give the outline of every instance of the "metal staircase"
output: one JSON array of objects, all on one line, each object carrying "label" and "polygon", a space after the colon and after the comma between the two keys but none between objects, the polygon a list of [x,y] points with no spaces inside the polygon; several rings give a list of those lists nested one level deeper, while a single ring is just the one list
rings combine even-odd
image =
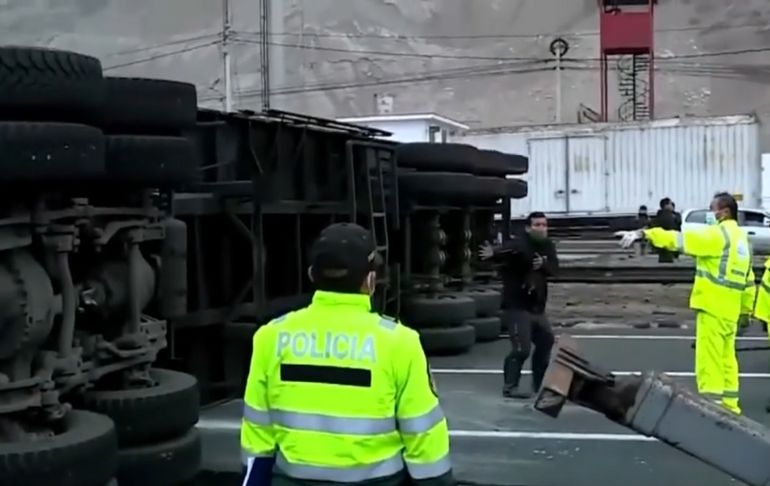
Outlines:
[{"label": "metal staircase", "polygon": [[650,60],[649,55],[636,54],[621,57],[617,64],[619,93],[624,102],[618,107],[618,118],[622,121],[641,121],[650,119],[649,88],[647,77],[650,66]]}]

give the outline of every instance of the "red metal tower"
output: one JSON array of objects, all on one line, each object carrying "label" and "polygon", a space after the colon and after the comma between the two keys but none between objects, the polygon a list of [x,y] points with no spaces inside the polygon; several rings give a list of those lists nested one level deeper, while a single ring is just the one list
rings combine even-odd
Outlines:
[{"label": "red metal tower", "polygon": [[[608,64],[610,56],[631,56],[631,83],[620,88],[624,96],[629,98],[626,103],[632,112],[633,119],[637,119],[637,111],[644,112],[643,117],[653,117],[654,101],[654,7],[657,0],[598,0],[600,9],[600,54],[601,104],[600,113],[602,121],[608,121]],[[639,93],[639,74],[646,75],[647,92]],[[619,118],[626,119],[621,113],[619,109]],[[640,57],[643,62],[637,62]]]}]

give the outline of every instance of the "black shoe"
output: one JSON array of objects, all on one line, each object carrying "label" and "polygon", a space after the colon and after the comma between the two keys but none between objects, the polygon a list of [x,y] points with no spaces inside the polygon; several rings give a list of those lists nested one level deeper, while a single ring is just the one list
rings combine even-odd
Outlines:
[{"label": "black shoe", "polygon": [[519,390],[518,387],[507,387],[503,389],[503,395],[505,398],[520,399],[527,399],[532,398],[533,394],[527,391],[523,390]]}]

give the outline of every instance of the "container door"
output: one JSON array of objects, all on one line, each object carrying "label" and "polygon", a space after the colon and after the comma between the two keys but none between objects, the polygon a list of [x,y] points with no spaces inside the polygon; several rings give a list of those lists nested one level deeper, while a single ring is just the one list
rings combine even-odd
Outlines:
[{"label": "container door", "polygon": [[567,141],[565,137],[557,137],[553,138],[540,138],[528,140],[530,162],[527,176],[528,186],[528,206],[531,211],[541,211],[549,213],[563,213],[567,211],[567,174],[565,157]]},{"label": "container door", "polygon": [[567,147],[567,180],[568,192],[567,211],[581,213],[607,211],[606,192],[606,185],[605,138],[600,136],[579,136],[566,139]]}]

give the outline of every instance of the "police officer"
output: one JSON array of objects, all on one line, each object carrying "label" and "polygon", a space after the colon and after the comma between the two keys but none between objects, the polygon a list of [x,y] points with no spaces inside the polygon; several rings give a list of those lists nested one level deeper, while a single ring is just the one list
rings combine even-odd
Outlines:
[{"label": "police officer", "polygon": [[739,374],[735,343],[738,322],[751,312],[755,290],[750,247],[746,235],[739,227],[736,220],[738,212],[737,202],[729,193],[717,193],[711,203],[709,217],[711,225],[706,228],[681,232],[659,228],[615,233],[622,237],[621,246],[629,247],[638,239],[644,238],[654,246],[668,251],[678,251],[696,258],[696,273],[690,300],[690,307],[696,311],[696,336],[695,369],[698,392],[711,397],[733,412],[740,414],[738,395],[739,389]]},{"label": "police officer", "polygon": [[245,394],[241,438],[242,453],[246,470],[244,485],[269,485],[280,486],[352,484],[385,486],[409,484],[437,486],[454,485],[450,463],[448,428],[417,333],[395,321],[372,312],[370,298],[374,290],[378,257],[370,233],[355,224],[334,224],[323,230],[311,249],[309,276],[317,289],[309,306],[276,319],[259,329],[253,339],[253,353]]}]

